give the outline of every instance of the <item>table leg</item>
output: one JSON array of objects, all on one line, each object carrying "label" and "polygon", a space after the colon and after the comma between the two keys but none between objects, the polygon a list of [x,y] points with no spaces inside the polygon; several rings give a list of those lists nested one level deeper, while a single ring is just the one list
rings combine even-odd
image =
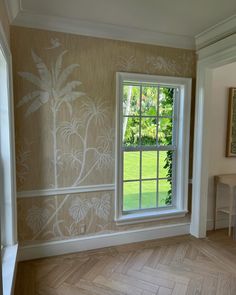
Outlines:
[{"label": "table leg", "polygon": [[231,236],[232,223],[233,209],[233,187],[230,186],[229,203],[230,201],[229,206],[229,230],[228,235]]},{"label": "table leg", "polygon": [[217,210],[218,194],[218,184],[215,180],[214,186],[215,194],[215,207],[214,222],[214,230],[216,230],[217,215],[218,211]]}]

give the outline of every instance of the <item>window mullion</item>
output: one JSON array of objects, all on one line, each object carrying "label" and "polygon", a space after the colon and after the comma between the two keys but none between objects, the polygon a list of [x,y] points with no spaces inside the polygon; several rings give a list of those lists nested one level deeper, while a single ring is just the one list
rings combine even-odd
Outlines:
[{"label": "window mullion", "polygon": [[[159,195],[159,179],[158,181],[159,175],[159,149],[157,151],[157,172],[156,189],[156,207],[158,207]],[[156,141],[157,139],[157,147],[159,148],[158,133],[159,135],[159,111],[160,95],[160,88],[158,85],[157,105],[157,133],[156,137],[157,135]]]},{"label": "window mullion", "polygon": [[176,146],[172,146],[172,145],[170,146],[149,146],[137,147],[127,146],[129,147],[125,146],[121,147],[121,151],[151,151],[174,151],[176,150]]},{"label": "window mullion", "polygon": [[142,132],[141,127],[142,129],[141,125],[142,127],[141,121],[142,117],[141,115],[142,99],[142,84],[140,87],[140,93],[139,102],[140,106],[139,115],[139,138],[140,154],[140,177],[139,194],[139,209],[141,209],[142,195],[142,150],[141,146],[142,144],[141,140]]},{"label": "window mullion", "polygon": [[173,124],[172,137],[172,141],[175,147],[175,149],[172,154],[172,173],[171,177],[172,183],[172,205],[176,206],[176,165],[177,157],[176,159],[177,153],[176,155],[177,147],[177,127],[178,129],[177,122],[179,101],[180,89],[178,88],[176,88],[174,92],[174,111],[172,115]]}]

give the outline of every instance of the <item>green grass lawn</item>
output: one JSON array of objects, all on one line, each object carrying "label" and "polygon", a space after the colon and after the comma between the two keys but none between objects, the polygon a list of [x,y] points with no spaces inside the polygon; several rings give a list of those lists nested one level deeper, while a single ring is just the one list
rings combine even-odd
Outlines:
[{"label": "green grass lawn", "polygon": [[[155,177],[163,178],[167,177],[167,170],[164,168],[166,155],[166,151],[159,152],[159,164],[157,170],[157,152],[154,151],[142,152],[142,191],[141,206],[143,209],[148,208],[152,208],[156,207],[156,200],[157,180],[144,180],[150,178],[157,178]],[[139,181],[125,182],[123,187],[124,194],[123,211],[139,209]],[[124,180],[138,180],[140,171],[140,152],[125,152],[124,157]],[[158,180],[158,207],[165,206],[165,201],[168,196],[168,191],[170,188],[170,183],[166,180]]]}]

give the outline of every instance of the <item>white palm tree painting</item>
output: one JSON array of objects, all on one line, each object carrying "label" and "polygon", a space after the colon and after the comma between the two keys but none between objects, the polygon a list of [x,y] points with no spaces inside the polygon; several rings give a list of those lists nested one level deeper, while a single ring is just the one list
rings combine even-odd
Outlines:
[{"label": "white palm tree painting", "polygon": [[[109,112],[109,108],[107,102],[99,99],[95,100],[86,97],[87,98],[81,100],[81,120],[72,117],[71,121],[64,122],[60,125],[59,129],[65,142],[70,143],[70,141],[73,137],[77,137],[81,145],[80,151],[73,150],[69,153],[64,154],[65,161],[70,162],[71,166],[78,171],[74,180],[72,186],[79,186],[95,169],[110,168],[114,161],[112,151],[113,147],[114,131],[112,128],[105,128],[105,121]],[[89,145],[89,133],[96,126],[102,128],[102,135],[98,136],[95,146],[91,146],[91,142]],[[90,161],[87,161],[88,157]]]},{"label": "white palm tree painting", "polygon": [[[32,50],[32,58],[37,69],[38,75],[28,72],[19,72],[20,76],[35,86],[34,90],[26,95],[18,102],[17,107],[27,106],[25,113],[25,118],[27,118],[37,111],[46,104],[49,104],[52,116],[52,125],[51,132],[53,140],[53,159],[52,161],[54,169],[54,183],[51,187],[58,188],[59,167],[63,167],[63,160],[71,161],[71,168],[77,172],[71,174],[76,176],[72,181],[71,186],[78,186],[93,172],[95,168],[100,169],[104,167],[110,167],[114,160],[112,154],[112,148],[113,142],[111,136],[98,136],[96,147],[88,145],[88,136],[91,130],[95,127],[99,127],[104,132],[105,121],[109,112],[109,109],[106,101],[99,99],[93,99],[86,97],[84,93],[78,90],[82,83],[79,81],[68,81],[70,77],[79,66],[78,64],[72,64],[63,69],[63,58],[67,51],[63,51],[57,58],[54,65],[49,69],[43,60]],[[70,195],[66,195],[60,203],[58,203],[58,196],[55,196],[55,205],[53,209],[53,213],[47,218],[43,218],[38,227],[34,227],[34,235],[33,240],[38,238],[45,230],[49,224],[53,223],[53,229],[51,232],[55,236],[64,236],[60,227],[64,224],[64,220],[58,220],[58,214],[66,202]],[[66,143],[70,146],[71,137],[76,136],[79,138],[82,144],[82,150],[77,150],[72,148],[70,152],[65,153],[58,147],[57,140],[60,133]],[[57,117],[58,112],[63,104],[67,106],[72,121],[60,122]],[[77,116],[73,115],[72,103],[77,99],[82,97],[81,116],[77,114]],[[93,161],[90,161],[90,167],[88,167],[87,159],[90,152],[92,152]]]},{"label": "white palm tree painting", "polygon": [[[35,86],[37,88],[26,95],[18,102],[17,107],[27,105],[27,109],[25,113],[25,117],[29,116],[40,109],[44,105],[48,103],[50,104],[50,108],[52,115],[52,127],[51,132],[53,139],[53,159],[52,161],[54,169],[54,188],[58,187],[58,167],[61,163],[62,165],[60,151],[57,146],[57,135],[58,131],[57,120],[57,114],[63,103],[68,107],[71,116],[72,114],[72,108],[71,103],[80,97],[84,95],[84,93],[77,90],[81,83],[80,81],[68,81],[70,75],[80,66],[77,64],[71,64],[63,69],[63,58],[67,51],[60,53],[56,60],[55,64],[49,69],[42,59],[32,50],[31,54],[38,73],[38,75],[28,72],[19,72],[20,76]],[[60,223],[58,220],[58,199],[56,195],[55,200],[55,214],[56,220],[55,224],[59,233],[61,232],[59,227]]]},{"label": "white palm tree painting", "polygon": [[84,95],[84,93],[76,90],[82,83],[79,81],[68,81],[69,76],[80,66],[77,64],[72,64],[63,69],[62,67],[63,61],[63,57],[68,51],[63,51],[57,58],[55,63],[50,70],[40,57],[32,50],[32,57],[38,73],[38,76],[32,73],[26,72],[19,72],[19,75],[34,85],[37,89],[26,95],[18,102],[17,107],[20,107],[24,105],[28,105],[25,115],[26,118],[41,108],[45,104],[49,102],[50,104],[50,109],[52,113],[52,128],[51,133],[53,137],[53,148],[54,156],[53,160],[54,170],[54,187],[58,188],[58,165],[59,151],[57,147],[57,135],[58,131],[57,120],[57,114],[62,104],[66,104],[71,115],[72,113],[72,108],[71,103],[80,97]]}]

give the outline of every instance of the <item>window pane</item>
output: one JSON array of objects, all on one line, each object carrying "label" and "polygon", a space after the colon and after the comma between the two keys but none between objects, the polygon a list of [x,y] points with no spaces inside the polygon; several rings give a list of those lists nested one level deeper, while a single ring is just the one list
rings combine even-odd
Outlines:
[{"label": "window pane", "polygon": [[124,169],[123,167],[124,173],[124,180],[136,180],[140,179],[140,152],[124,152],[124,163],[123,161]]},{"label": "window pane", "polygon": [[142,152],[142,179],[153,178],[157,178],[157,152],[155,151],[149,151],[147,152]]},{"label": "window pane", "polygon": [[143,209],[146,208],[156,208],[156,192],[157,186],[156,181],[142,181],[142,196],[141,205]]},{"label": "window pane", "polygon": [[170,118],[161,118],[159,119],[158,132],[158,137],[159,145],[164,145],[169,146],[167,145],[172,145],[172,127],[173,129],[172,119]]},{"label": "window pane", "polygon": [[160,151],[159,154],[159,178],[172,178],[172,156],[173,152],[171,151]]},{"label": "window pane", "polygon": [[123,185],[123,211],[135,210],[139,209],[139,196],[140,182],[124,182]]},{"label": "window pane", "polygon": [[139,145],[139,122],[140,122],[139,118],[130,118],[124,117],[123,120],[123,145],[126,146],[135,146]]},{"label": "window pane", "polygon": [[174,88],[160,88],[159,103],[159,115],[162,116],[172,116],[173,110],[173,104],[174,98],[173,100],[174,94]]},{"label": "window pane", "polygon": [[155,118],[142,118],[141,121],[141,145],[146,146],[151,146],[156,145],[156,139],[157,123],[157,119]]},{"label": "window pane", "polygon": [[123,114],[124,116],[133,115],[139,115],[140,113],[140,86],[134,86],[124,85],[123,88]]},{"label": "window pane", "polygon": [[155,116],[157,115],[157,103],[158,97],[157,92],[157,87],[143,87],[142,90],[142,104],[141,109],[142,115]]},{"label": "window pane", "polygon": [[164,206],[171,205],[172,197],[172,189],[171,180],[166,179],[164,180],[159,180],[158,187],[158,207],[162,207]]}]

